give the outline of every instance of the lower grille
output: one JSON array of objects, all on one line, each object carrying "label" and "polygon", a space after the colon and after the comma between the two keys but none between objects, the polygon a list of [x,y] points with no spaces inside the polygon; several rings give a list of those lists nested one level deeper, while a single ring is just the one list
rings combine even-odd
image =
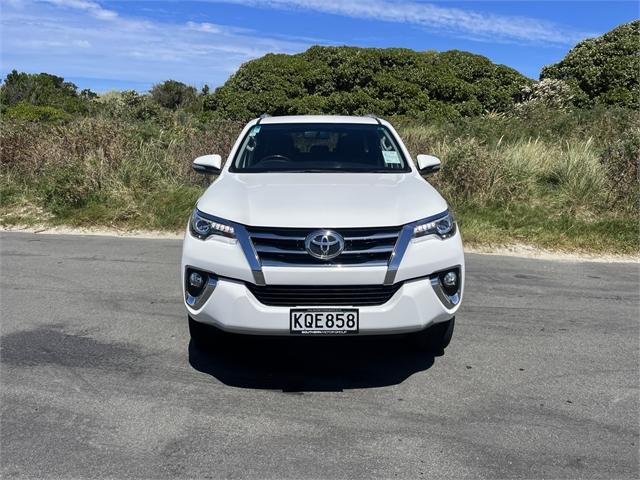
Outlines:
[{"label": "lower grille", "polygon": [[262,304],[272,306],[368,306],[381,305],[389,301],[403,284],[399,283],[392,285],[340,285],[334,286],[298,285],[294,286],[288,285],[273,285],[259,286],[247,283],[247,287]]}]

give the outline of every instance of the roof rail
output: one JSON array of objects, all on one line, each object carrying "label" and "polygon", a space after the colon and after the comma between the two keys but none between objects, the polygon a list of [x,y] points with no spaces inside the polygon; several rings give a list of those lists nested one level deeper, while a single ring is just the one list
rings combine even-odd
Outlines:
[{"label": "roof rail", "polygon": [[378,116],[374,114],[366,114],[365,117],[368,117],[376,120],[378,124],[382,125],[381,124],[381,122]]},{"label": "roof rail", "polygon": [[263,119],[271,117],[272,116],[266,113],[264,113],[260,115],[257,122],[256,123],[257,126],[261,121]]}]

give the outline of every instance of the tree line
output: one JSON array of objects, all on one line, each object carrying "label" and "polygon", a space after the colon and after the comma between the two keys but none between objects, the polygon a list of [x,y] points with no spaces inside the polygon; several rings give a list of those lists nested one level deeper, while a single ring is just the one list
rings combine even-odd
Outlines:
[{"label": "tree line", "polygon": [[419,52],[401,48],[314,47],[295,55],[269,54],[244,64],[221,86],[212,92],[207,85],[200,90],[173,79],[156,84],[146,95],[130,90],[99,95],[87,89],[79,90],[77,86],[61,77],[46,73],[33,74],[11,71],[0,86],[0,108],[4,117],[32,121],[63,121],[79,115],[102,113],[141,120],[160,119],[172,112],[182,111],[197,115],[201,120],[218,119],[246,120],[266,112],[273,115],[292,114],[376,114],[382,116],[400,115],[420,119],[451,119],[490,113],[508,113],[541,105],[554,108],[585,108],[602,105],[637,109],[640,96],[640,20],[618,26],[600,37],[579,42],[561,61],[542,70],[539,81],[533,81],[510,67],[494,64],[486,57],[456,50],[441,52],[429,51]]}]

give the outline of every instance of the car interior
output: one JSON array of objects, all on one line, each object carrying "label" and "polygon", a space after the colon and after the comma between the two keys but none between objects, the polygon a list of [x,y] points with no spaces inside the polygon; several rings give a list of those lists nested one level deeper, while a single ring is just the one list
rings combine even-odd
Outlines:
[{"label": "car interior", "polygon": [[[279,125],[269,125],[249,134],[235,163],[236,169],[246,171],[263,171],[267,170],[282,171],[336,170],[357,171],[402,171],[406,169],[402,156],[386,131],[381,128],[365,128],[329,125],[325,128],[302,128]],[[390,152],[392,161],[386,156],[382,152]]]}]

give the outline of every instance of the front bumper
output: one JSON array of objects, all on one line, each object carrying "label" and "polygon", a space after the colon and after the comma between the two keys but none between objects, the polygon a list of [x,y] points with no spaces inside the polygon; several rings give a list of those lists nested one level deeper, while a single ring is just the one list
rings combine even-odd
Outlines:
[{"label": "front bumper", "polygon": [[[290,307],[267,306],[259,302],[247,288],[243,282],[221,278],[206,303],[196,311],[185,304],[189,314],[194,320],[215,326],[225,331],[265,335],[289,335],[289,315]],[[405,333],[422,330],[432,324],[448,320],[452,317],[458,306],[452,309],[447,309],[436,295],[429,278],[422,278],[405,282],[389,301],[381,305],[359,307],[360,327],[359,334],[382,334]],[[328,306],[320,306],[316,308],[333,308]]]},{"label": "front bumper", "polygon": [[[402,282],[402,287],[383,305],[359,307],[359,333],[365,335],[407,333],[422,330],[436,323],[447,321],[453,317],[460,305],[464,288],[464,260],[460,233],[446,240],[434,239],[424,239],[410,244],[397,272],[396,282]],[[244,284],[253,281],[253,275],[239,246],[231,242],[214,239],[203,241],[193,238],[187,231],[184,242],[181,274],[184,292],[185,268],[192,267],[216,274],[219,278],[216,286],[208,299],[196,309],[184,302],[189,315],[196,321],[214,326],[229,332],[265,335],[289,335],[289,317],[290,307],[263,305]],[[291,267],[263,268],[266,284],[281,285],[381,285],[385,281],[386,267]],[[446,305],[438,296],[429,277],[434,273],[456,266],[460,267],[460,298],[455,306]],[[315,307],[330,309],[330,304]],[[302,308],[315,308],[306,305]]]}]

